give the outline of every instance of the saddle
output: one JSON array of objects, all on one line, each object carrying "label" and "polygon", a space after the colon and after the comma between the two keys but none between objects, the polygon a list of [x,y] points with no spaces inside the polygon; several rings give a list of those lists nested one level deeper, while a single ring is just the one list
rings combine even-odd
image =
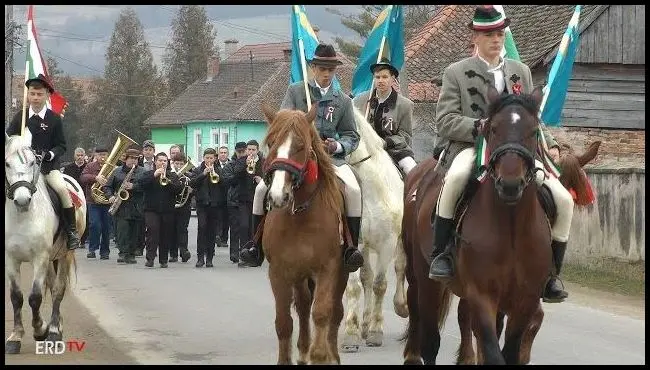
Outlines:
[{"label": "saddle", "polygon": [[[46,186],[52,207],[53,207],[55,215],[56,215],[59,221],[56,231],[54,235],[53,241],[54,243],[64,230],[64,226],[62,202],[57,192],[46,182]],[[69,193],[74,207],[77,208],[81,207],[82,203],[76,194],[72,190],[68,189],[68,193]],[[64,180],[66,183],[67,187],[71,187],[79,191],[81,191],[77,187],[64,176]]]}]

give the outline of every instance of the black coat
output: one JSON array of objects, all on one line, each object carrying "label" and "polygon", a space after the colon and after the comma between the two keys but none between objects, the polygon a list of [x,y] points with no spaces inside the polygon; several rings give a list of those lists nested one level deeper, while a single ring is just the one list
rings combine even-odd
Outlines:
[{"label": "black coat", "polygon": [[75,162],[71,162],[73,163],[68,164],[63,167],[63,173],[74,178],[80,185],[81,183],[81,174],[87,163],[84,162],[81,166],[78,166]]},{"label": "black coat", "polygon": [[[122,202],[115,215],[115,217],[126,219],[134,219],[139,220],[144,218],[144,194],[141,184],[137,180],[145,172],[143,167],[138,166],[133,172],[130,182],[133,184],[133,188],[129,191],[129,199]],[[119,189],[131,168],[125,166],[121,166],[115,170],[111,176],[107,179],[107,183],[103,188],[103,190],[109,199],[112,195],[119,196],[115,194]]]},{"label": "black coat", "polygon": [[161,186],[159,178],[154,177],[155,170],[150,170],[142,173],[136,180],[144,193],[144,211],[151,211],[159,213],[164,213],[173,212],[175,209],[176,196],[183,190],[184,185],[180,180],[177,174],[169,171],[166,172],[166,176],[171,182],[166,186]]},{"label": "black coat", "polygon": [[255,189],[257,185],[254,180],[254,176],[258,176],[263,177],[262,169],[264,164],[264,160],[261,156],[255,165],[255,171],[253,175],[247,173],[246,169],[247,165],[246,161],[248,157],[242,157],[232,161],[224,167],[223,174],[223,181],[229,186],[234,188],[233,197],[237,202],[252,203],[254,196]]},{"label": "black coat", "polygon": [[[47,152],[52,151],[54,155],[53,161],[43,161],[41,167],[41,173],[46,174],[53,170],[60,170],[61,164],[61,158],[66,150],[66,142],[63,131],[61,117],[50,109],[46,109],[45,118],[41,119],[39,116],[27,117],[29,110],[28,108],[24,114],[26,118],[26,129],[29,129],[32,135],[32,147],[38,155]],[[18,111],[5,131],[9,136],[16,135],[20,135],[22,117]]]},{"label": "black coat", "polygon": [[222,207],[226,205],[227,185],[224,184],[223,177],[223,170],[219,165],[215,165],[215,172],[219,175],[220,179],[219,183],[213,184],[210,180],[209,176],[203,173],[206,167],[203,161],[199,166],[193,169],[188,175],[190,179],[190,185],[194,191],[193,193],[195,197],[197,206],[210,207]]}]

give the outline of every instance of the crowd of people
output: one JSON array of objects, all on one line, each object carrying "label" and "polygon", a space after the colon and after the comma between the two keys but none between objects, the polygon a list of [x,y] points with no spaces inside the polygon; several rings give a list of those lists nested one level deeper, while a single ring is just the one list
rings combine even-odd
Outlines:
[{"label": "crowd of people", "polygon": [[[89,156],[83,148],[75,148],[73,162],[62,165],[61,172],[75,178],[84,189],[87,203],[87,227],[81,238],[81,246],[88,244],[87,258],[105,260],[110,260],[110,240],[113,239],[119,251],[117,262],[121,264],[135,264],[138,256],[145,256],[145,266],[152,267],[157,256],[160,267],[167,268],[169,263],[190,261],[192,254],[189,247],[188,227],[192,211],[195,207],[198,224],[196,244],[196,267],[212,267],[216,248],[229,248],[231,261],[241,267],[255,267],[261,264],[239,261],[240,247],[252,239],[251,213],[255,188],[261,179],[264,160],[257,141],[239,142],[235,145],[235,153],[230,157],[228,147],[205,148],[201,163],[193,164],[182,151],[180,145],[173,145],[168,153],[155,151],[155,143],[149,139],[142,143],[141,150],[133,146],[127,149],[119,160],[110,176],[106,179],[100,172],[109,155],[109,148],[97,146]],[[98,200],[93,194],[93,184],[99,184],[104,197]]]}]

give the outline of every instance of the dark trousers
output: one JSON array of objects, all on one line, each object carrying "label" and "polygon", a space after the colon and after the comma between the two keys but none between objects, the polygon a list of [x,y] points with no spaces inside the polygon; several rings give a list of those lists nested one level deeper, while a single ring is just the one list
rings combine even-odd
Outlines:
[{"label": "dark trousers", "polygon": [[220,241],[220,245],[225,246],[228,242],[228,234],[230,221],[229,218],[229,207],[225,205],[219,207],[221,225],[217,235]]},{"label": "dark trousers", "polygon": [[209,207],[197,205],[197,219],[198,223],[197,238],[197,258],[207,257],[209,260],[214,256],[215,250],[215,242],[217,233],[221,223],[219,219],[220,216],[219,207]]},{"label": "dark trousers", "polygon": [[149,231],[149,235],[146,248],[146,260],[154,260],[157,253],[159,258],[159,263],[168,263],[169,248],[173,231],[174,216],[173,212],[161,213],[150,211],[145,211],[145,223]]},{"label": "dark trousers", "polygon": [[107,256],[110,254],[109,243],[111,228],[111,215],[108,213],[109,205],[99,205],[90,203],[88,206],[89,219],[90,223],[89,240],[89,251],[94,252],[99,249],[100,256]]},{"label": "dark trousers", "polygon": [[240,241],[239,226],[239,206],[228,206],[228,222],[230,230],[229,235],[229,243],[230,257],[231,261],[238,262],[239,258],[240,246],[243,246],[247,241]]},{"label": "dark trousers", "polygon": [[250,202],[240,202],[238,209],[239,217],[238,216],[239,224],[239,228],[240,242],[242,245],[251,240],[253,235],[252,226],[251,227],[252,219],[252,201]]},{"label": "dark trousers", "polygon": [[175,209],[174,214],[174,225],[173,229],[172,242],[170,245],[169,254],[170,258],[178,258],[179,250],[182,252],[188,249],[188,228],[191,212],[189,202],[181,208]]},{"label": "dark trousers", "polygon": [[80,243],[81,245],[85,245],[86,242],[89,234],[89,230],[90,226],[89,221],[89,212],[86,212],[86,220],[84,232],[81,237],[80,239]]},{"label": "dark trousers", "polygon": [[142,253],[146,248],[146,243],[145,243],[147,231],[146,230],[146,223],[143,218],[139,223],[140,232],[138,234],[138,239],[136,247],[136,252],[140,252],[139,255],[142,255]]},{"label": "dark trousers", "polygon": [[141,227],[142,219],[128,219],[115,216],[114,221],[116,225],[116,232],[119,255],[123,257],[134,257],[138,242],[140,238],[138,234],[141,232]]}]

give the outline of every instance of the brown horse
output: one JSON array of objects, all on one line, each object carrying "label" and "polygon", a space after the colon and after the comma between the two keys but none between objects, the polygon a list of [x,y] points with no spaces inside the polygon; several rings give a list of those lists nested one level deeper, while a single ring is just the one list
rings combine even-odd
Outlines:
[{"label": "brown horse", "polygon": [[[291,314],[291,305],[294,300],[299,319],[299,335],[298,340],[299,364],[340,364],[337,340],[339,326],[344,315],[343,298],[348,275],[343,268],[341,241],[343,199],[330,157],[324,150],[319,136],[312,122],[316,114],[315,104],[307,114],[301,111],[281,110],[276,113],[267,105],[263,105],[262,110],[269,124],[265,142],[270,149],[265,164],[265,181],[269,186],[268,201],[272,209],[267,213],[263,226],[262,245],[269,264],[269,277],[276,304],[276,317],[275,324],[279,345],[278,364],[292,364],[291,348],[293,325]],[[310,311],[315,325],[313,343],[310,336]]]},{"label": "brown horse", "polygon": [[[536,149],[539,124],[537,113],[542,96],[540,88],[529,95],[501,97],[492,87],[488,93],[488,119],[483,131],[488,141],[488,149],[491,155],[488,167],[490,175],[468,204],[458,230],[460,234],[455,277],[447,286],[428,279],[429,257],[432,246],[431,218],[437,199],[443,174],[435,170],[415,172],[424,174],[419,181],[410,175],[407,180],[403,226],[403,241],[408,260],[407,265],[409,320],[404,356],[406,363],[420,363],[420,357],[427,363],[434,363],[440,346],[440,330],[448,311],[452,292],[466,300],[459,311],[462,341],[471,343],[471,329],[476,335],[480,359],[489,364],[518,363],[522,337],[531,325],[532,320],[538,312],[539,299],[551,267],[550,225],[537,196],[534,155]],[[498,311],[508,315],[505,344],[502,352],[499,348],[496,323]],[[414,200],[412,194],[416,188],[417,195]],[[464,314],[472,320],[462,320]]]}]

